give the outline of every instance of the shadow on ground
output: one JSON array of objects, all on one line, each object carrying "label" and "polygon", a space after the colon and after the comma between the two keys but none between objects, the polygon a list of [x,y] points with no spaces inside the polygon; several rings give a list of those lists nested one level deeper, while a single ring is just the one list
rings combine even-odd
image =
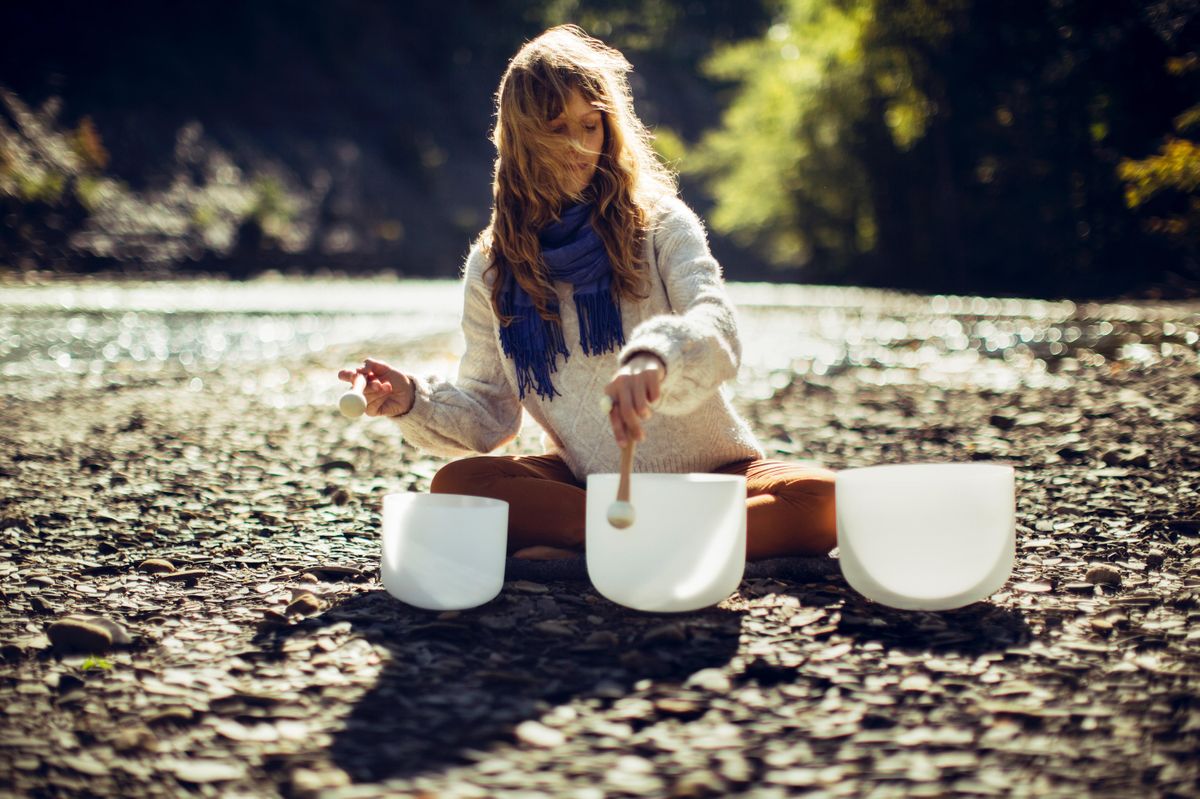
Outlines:
[{"label": "shadow on ground", "polygon": [[[310,636],[348,622],[355,634],[386,648],[389,657],[372,688],[357,701],[331,745],[330,759],[358,782],[374,782],[413,775],[468,761],[492,743],[514,741],[516,726],[568,701],[590,698],[605,706],[627,694],[639,680],[650,679],[662,684],[681,683],[700,669],[726,667],[737,651],[743,613],[715,608],[680,616],[635,613],[607,602],[581,584],[561,584],[556,587],[527,586],[532,593],[507,590],[483,608],[443,616],[406,607],[380,589],[358,594],[314,617],[293,625],[264,625],[255,640],[270,657],[283,657],[286,641],[300,635]],[[313,684],[309,689],[337,698],[326,685]]]},{"label": "shadow on ground", "polygon": [[1022,645],[1032,639],[1032,632],[1021,612],[984,601],[976,602],[961,608],[944,611],[914,611],[895,609],[867,599],[843,582],[819,585],[790,585],[780,590],[798,599],[802,608],[830,608],[830,613],[812,623],[822,623],[833,631],[861,642],[876,641],[885,647],[932,654],[980,655]]}]

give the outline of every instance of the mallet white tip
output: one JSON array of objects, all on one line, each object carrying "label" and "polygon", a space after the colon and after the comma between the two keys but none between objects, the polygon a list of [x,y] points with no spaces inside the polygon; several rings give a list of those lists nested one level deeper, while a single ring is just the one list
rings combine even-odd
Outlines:
[{"label": "mallet white tip", "polygon": [[351,391],[345,393],[340,397],[338,405],[339,409],[344,416],[348,418],[356,418],[360,416],[365,412],[367,404],[364,395]]},{"label": "mallet white tip", "polygon": [[364,393],[366,378],[361,372],[355,376],[351,389],[342,394],[338,403],[339,410],[346,418],[357,418],[365,412],[367,405]]},{"label": "mallet white tip", "polygon": [[631,441],[621,450],[620,476],[616,500],[608,506],[607,519],[610,525],[617,529],[625,529],[632,525],[635,519],[634,509],[630,501],[630,482],[636,442]]},{"label": "mallet white tip", "polygon": [[621,501],[615,501],[609,505],[607,512],[607,520],[612,527],[619,529],[624,529],[629,527],[635,522],[635,515],[633,506],[629,502]]}]

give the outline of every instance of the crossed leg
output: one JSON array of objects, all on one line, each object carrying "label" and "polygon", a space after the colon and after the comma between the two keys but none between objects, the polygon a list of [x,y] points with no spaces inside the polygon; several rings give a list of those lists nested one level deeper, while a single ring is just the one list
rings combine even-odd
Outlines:
[{"label": "crossed leg", "polygon": [[[519,557],[548,558],[572,556],[583,551],[585,542],[586,491],[559,456],[479,456],[453,461],[437,472],[430,488],[435,493],[463,494],[501,499],[509,503],[509,552]],[[747,558],[755,559],[795,555],[816,555],[828,553],[836,544],[836,520],[834,506],[834,472],[818,467],[773,460],[749,460],[729,464],[713,471],[722,474],[740,474],[747,479]]]}]

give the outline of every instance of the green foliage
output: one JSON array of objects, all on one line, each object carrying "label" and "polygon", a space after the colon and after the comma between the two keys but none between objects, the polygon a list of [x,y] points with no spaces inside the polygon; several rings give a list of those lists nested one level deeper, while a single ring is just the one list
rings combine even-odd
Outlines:
[{"label": "green foliage", "polygon": [[[1150,215],[1146,221],[1147,229],[1194,251],[1200,247],[1200,146],[1195,141],[1169,135],[1156,153],[1141,159],[1123,159],[1118,166],[1118,174],[1125,183],[1125,199],[1129,208],[1137,209],[1154,204],[1155,199],[1166,200],[1169,211]],[[1185,57],[1170,59],[1167,65],[1168,73],[1180,77],[1200,72],[1200,56],[1192,52]],[[1178,115],[1174,121],[1175,133],[1182,134],[1200,125],[1200,104],[1196,104]]]},{"label": "green foliage", "polygon": [[1122,161],[1119,170],[1121,176],[1128,184],[1126,192],[1127,203],[1132,208],[1144,205],[1160,192],[1174,190],[1189,194],[1194,193],[1200,185],[1200,146],[1189,140],[1170,137],[1157,154],[1141,160],[1126,159]]},{"label": "green foliage", "polygon": [[40,202],[48,204],[57,203],[62,196],[66,180],[64,175],[44,169],[19,170],[14,176],[15,188],[15,196],[19,199],[26,202]]},{"label": "green foliage", "polygon": [[1169,137],[1157,153],[1141,160],[1125,159],[1119,164],[1119,175],[1126,183],[1126,203],[1135,209],[1148,204],[1157,197],[1163,195],[1176,195],[1175,213],[1149,216],[1146,223],[1147,230],[1195,250],[1200,236],[1200,146],[1191,140]]},{"label": "green foliage", "polygon": [[[127,184],[103,173],[110,159],[96,127],[87,116],[73,129],[58,123],[59,102],[53,99],[34,111],[13,93],[0,87],[0,99],[9,119],[0,114],[0,198],[11,198],[30,218],[21,230],[32,230],[34,239],[46,236],[42,217],[60,215],[63,208],[79,213],[79,229],[71,231],[68,246],[78,252],[153,265],[177,263],[187,254],[205,251],[227,255],[237,243],[238,231],[244,220],[253,219],[269,242],[290,252],[302,250],[311,235],[311,218],[315,199],[289,187],[270,166],[248,178],[223,150],[205,141],[199,124],[188,125],[179,131],[174,173],[166,190],[132,191]],[[0,247],[44,253],[44,241],[0,241]]]},{"label": "green foliage", "polygon": [[686,157],[687,153],[687,144],[674,129],[666,126],[659,126],[654,129],[654,138],[653,145],[658,156],[667,164],[676,170]]},{"label": "green foliage", "polygon": [[856,151],[861,126],[880,109],[894,148],[904,152],[923,136],[932,108],[914,76],[923,67],[912,43],[935,44],[949,33],[946,18],[957,2],[913,2],[894,15],[892,28],[881,28],[888,14],[881,0],[789,0],[781,16],[762,39],[721,47],[706,64],[710,76],[737,85],[737,94],[721,121],[721,127],[705,136],[686,163],[685,170],[706,176],[717,201],[712,217],[713,226],[745,244],[758,245],[776,263],[806,263],[818,251],[839,254],[843,261],[874,248],[877,226],[871,199],[870,177]]},{"label": "green foliage", "polygon": [[273,175],[261,175],[253,181],[251,188],[253,193],[249,212],[249,216],[255,219],[266,234],[275,238],[282,238],[289,226],[293,223],[298,211],[296,204],[281,181]]},{"label": "green foliage", "polygon": [[98,670],[99,671],[109,671],[113,669],[113,665],[105,659],[91,655],[81,664],[80,669],[84,671]]},{"label": "green foliage", "polygon": [[129,193],[128,187],[121,182],[108,177],[91,175],[82,175],[75,182],[74,186],[75,192],[82,206],[89,212],[95,212],[119,195],[125,195]]},{"label": "green foliage", "polygon": [[634,50],[663,49],[669,36],[679,22],[682,15],[678,4],[665,0],[635,0],[624,2],[597,2],[585,3],[580,0],[552,0],[546,4],[540,18],[546,27],[573,22],[592,35],[611,42],[619,47]]},{"label": "green foliage", "polygon": [[10,127],[4,117],[0,115],[0,196],[12,197],[22,202],[56,204],[62,197],[68,181],[89,171],[89,166],[77,153],[75,132],[61,130],[57,124],[58,104],[50,101],[36,111],[28,107],[12,92],[0,87],[0,98],[4,109],[15,124]]},{"label": "green foliage", "polygon": [[[761,37],[719,48],[706,63],[707,74],[733,89],[722,119],[688,153],[682,169],[703,178],[716,203],[710,218],[714,228],[755,249],[782,268],[805,267],[805,279],[831,279],[941,290],[1076,293],[1086,281],[1114,288],[1172,271],[1200,273],[1187,247],[1169,252],[1145,234],[1146,229],[1196,241],[1195,205],[1196,149],[1181,134],[1200,125],[1200,110],[1183,82],[1200,64],[1195,54],[1167,58],[1200,22],[1195,4],[1149,11],[1136,2],[1092,3],[1087,0],[1050,0],[1021,4],[996,4],[975,0],[789,0]],[[1165,207],[1167,194],[1176,201],[1147,224],[1127,207]],[[1152,151],[1161,145],[1158,155],[1121,164],[1121,154]],[[1162,135],[1173,119],[1177,136],[1164,145]],[[1141,275],[1128,270],[1132,263],[1153,265]]]},{"label": "green foliage", "polygon": [[[698,65],[718,44],[755,35],[784,0],[708,0],[685,3],[673,0],[549,0],[543,2],[526,4],[526,16],[540,28],[569,23],[577,24],[590,34],[623,51],[637,66],[636,77],[647,63],[670,64],[670,70],[695,75]],[[655,88],[647,85],[648,92],[653,93]]]}]

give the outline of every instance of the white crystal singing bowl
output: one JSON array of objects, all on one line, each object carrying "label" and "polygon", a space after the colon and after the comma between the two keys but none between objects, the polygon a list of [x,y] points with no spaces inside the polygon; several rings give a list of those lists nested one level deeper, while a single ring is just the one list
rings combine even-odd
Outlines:
[{"label": "white crystal singing bowl", "polygon": [[898,464],[843,470],[836,476],[836,507],[840,566],[848,584],[866,597],[892,607],[910,610],[949,610],[989,597],[1004,584],[1011,572],[1015,555],[1015,479],[1012,467],[992,464]]},{"label": "white crystal singing bowl", "polygon": [[706,474],[636,474],[631,475],[630,494],[634,522],[621,530],[609,524],[607,513],[617,493],[619,474],[591,474],[587,479],[586,520],[586,561],[589,576],[596,590],[611,601],[634,609],[652,612],[684,612],[714,605],[728,597],[740,585],[745,565],[746,535],[746,484],[742,476]]},{"label": "white crystal singing bowl", "polygon": [[461,495],[409,493],[386,494],[383,501],[383,533],[381,575],[385,589],[394,597],[410,605],[430,610],[455,610],[476,607],[493,599],[501,591],[504,576],[507,538],[508,503],[500,500]]}]

